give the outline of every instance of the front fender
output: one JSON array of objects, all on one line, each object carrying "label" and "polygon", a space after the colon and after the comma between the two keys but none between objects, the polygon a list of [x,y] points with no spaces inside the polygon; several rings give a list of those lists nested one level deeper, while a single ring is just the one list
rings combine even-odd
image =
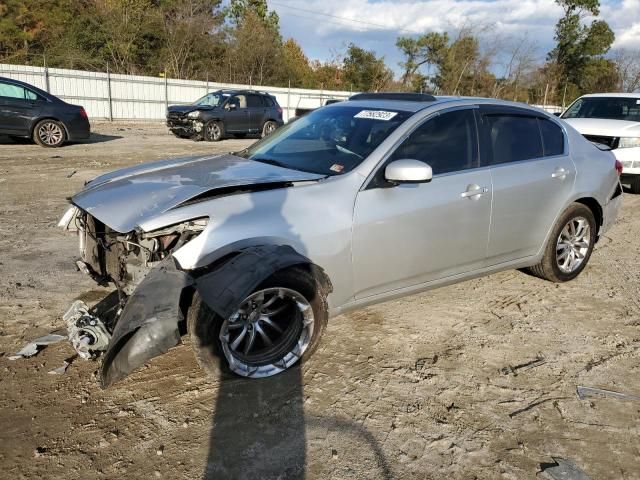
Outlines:
[{"label": "front fender", "polygon": [[245,298],[260,284],[277,271],[295,265],[306,265],[326,294],[333,290],[330,281],[322,269],[288,245],[263,245],[249,247],[238,251],[228,260],[204,269],[189,272],[180,270],[174,258],[169,256],[149,272],[129,298],[115,326],[110,343],[105,354],[101,370],[101,380],[103,389],[122,379],[149,360],[166,352],[180,343],[179,323],[184,319],[180,305],[184,289],[193,286],[207,305],[222,318],[228,318]]}]

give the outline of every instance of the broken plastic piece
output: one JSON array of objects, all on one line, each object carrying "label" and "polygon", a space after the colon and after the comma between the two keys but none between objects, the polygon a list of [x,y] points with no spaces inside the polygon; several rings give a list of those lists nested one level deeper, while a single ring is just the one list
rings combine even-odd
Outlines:
[{"label": "broken plastic piece", "polygon": [[589,476],[575,464],[572,460],[552,457],[555,463],[553,464],[541,464],[541,471],[556,480],[592,480]]},{"label": "broken plastic piece", "polygon": [[14,355],[8,357],[9,360],[16,360],[20,358],[28,358],[35,355],[40,351],[42,347],[60,342],[68,337],[61,331],[55,331],[47,335],[34,339]]},{"label": "broken plastic piece", "polygon": [[577,386],[577,391],[578,397],[582,400],[588,397],[598,396],[614,398],[621,400],[640,401],[640,396],[636,395],[617,392],[598,388],[581,386]]},{"label": "broken plastic piece", "polygon": [[70,364],[70,362],[66,361],[64,361],[62,366],[54,369],[48,372],[48,374],[60,374],[60,375],[65,373],[67,368]]}]

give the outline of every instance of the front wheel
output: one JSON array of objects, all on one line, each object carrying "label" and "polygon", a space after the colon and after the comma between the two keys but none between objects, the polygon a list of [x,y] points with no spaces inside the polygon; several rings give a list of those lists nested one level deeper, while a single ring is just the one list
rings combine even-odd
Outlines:
[{"label": "front wheel", "polygon": [[557,283],[565,282],[573,279],[579,275],[586,266],[593,250],[596,238],[597,225],[592,211],[585,205],[578,203],[573,203],[565,210],[556,223],[551,234],[548,244],[546,245],[542,261],[538,264],[528,269],[535,276]]},{"label": "front wheel", "polygon": [[204,130],[204,139],[207,141],[212,141],[216,142],[222,140],[224,137],[225,132],[223,122],[215,121],[210,121],[205,125]]},{"label": "front wheel", "polygon": [[263,138],[269,135],[274,132],[277,128],[278,126],[276,122],[270,120],[266,122],[265,123],[263,127],[262,134]]},{"label": "front wheel", "polygon": [[290,268],[274,274],[239,304],[237,309],[228,319],[222,319],[209,309],[197,293],[187,316],[187,323],[193,349],[199,364],[209,376],[218,376],[221,371],[229,370],[237,375],[253,378],[269,377],[284,371],[299,361],[303,362],[310,357],[317,347],[327,322],[328,314],[326,299],[311,273],[299,268]]},{"label": "front wheel", "polygon": [[66,141],[66,133],[64,127],[60,122],[51,119],[47,119],[39,122],[34,129],[33,134],[33,140],[42,147],[59,147]]}]

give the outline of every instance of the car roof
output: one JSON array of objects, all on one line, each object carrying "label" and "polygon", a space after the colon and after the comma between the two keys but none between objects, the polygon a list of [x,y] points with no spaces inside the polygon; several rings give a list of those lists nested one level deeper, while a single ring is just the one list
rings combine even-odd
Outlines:
[{"label": "car roof", "polygon": [[[354,99],[355,100],[348,99],[348,104],[362,108],[377,109],[384,108],[414,113],[433,106],[456,102],[462,105],[474,104],[483,105],[491,105],[507,107],[513,107],[531,110],[537,113],[543,113],[547,116],[552,116],[548,112],[530,105],[522,103],[491,98],[464,96],[432,96],[433,100],[419,101],[393,99],[389,99],[381,97],[378,99],[368,98],[364,100]],[[345,106],[345,102],[331,104],[326,106],[326,108],[333,108]]]},{"label": "car roof", "polygon": [[270,96],[271,97],[272,95],[266,92],[262,91],[246,89],[220,89],[213,92],[209,92],[212,93],[221,92],[226,94],[230,94],[247,93],[266,96]]},{"label": "car roof", "polygon": [[602,93],[586,94],[581,96],[580,98],[591,97],[608,97],[631,98],[640,98],[640,92],[635,92],[637,93]]}]

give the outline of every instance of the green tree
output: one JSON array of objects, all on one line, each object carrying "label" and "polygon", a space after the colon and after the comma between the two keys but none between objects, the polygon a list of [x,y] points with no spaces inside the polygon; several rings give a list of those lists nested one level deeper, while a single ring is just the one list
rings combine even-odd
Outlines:
[{"label": "green tree", "polygon": [[351,43],[348,47],[343,63],[344,77],[345,83],[352,85],[353,89],[359,91],[378,91],[385,88],[393,78],[392,73],[386,65],[383,58],[378,58],[373,51],[367,51]]},{"label": "green tree", "polygon": [[[578,92],[585,93],[592,90],[595,86],[606,87],[614,76],[615,67],[613,63],[603,60],[604,55],[608,52],[615,38],[614,34],[607,23],[602,20],[593,20],[590,25],[583,25],[583,17],[599,15],[599,0],[555,0],[564,10],[564,16],[556,23],[555,34],[556,46],[548,55],[548,60],[557,65],[561,75],[567,83],[577,87]],[[594,82],[593,75],[597,75],[598,79]]]},{"label": "green tree", "polygon": [[267,25],[279,33],[279,17],[276,11],[269,11],[266,0],[231,0],[228,10],[228,15],[232,23],[237,26],[242,24],[248,12],[252,12],[254,14]]}]

